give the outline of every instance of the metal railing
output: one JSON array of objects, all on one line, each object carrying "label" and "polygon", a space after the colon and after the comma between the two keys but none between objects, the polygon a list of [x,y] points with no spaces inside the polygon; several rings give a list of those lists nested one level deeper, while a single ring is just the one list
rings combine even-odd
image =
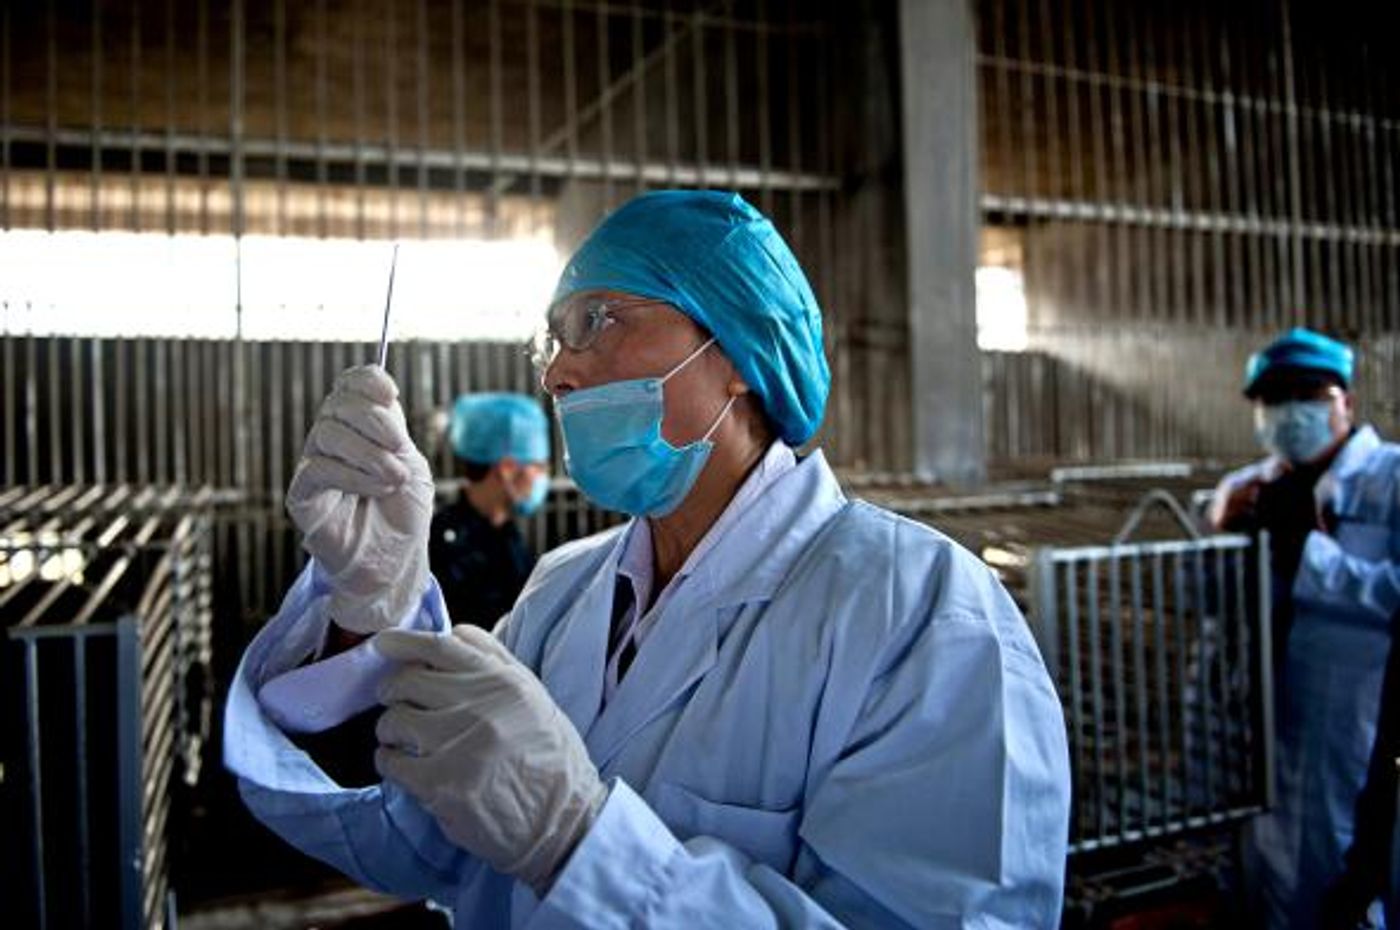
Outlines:
[{"label": "metal railing", "polygon": [[[1238,535],[1200,536],[1174,499],[1158,491],[1145,499],[1111,543],[1100,545],[1038,548],[1031,573],[1029,618],[1064,703],[1071,750],[1075,802],[1070,839],[1072,852],[1083,852],[1146,839],[1173,837],[1199,828],[1241,820],[1265,809],[1272,790],[1272,693],[1267,546]],[[1186,536],[1174,540],[1128,541],[1149,505],[1170,502]]]},{"label": "metal railing", "polygon": [[0,492],[0,624],[7,629],[2,652],[6,679],[4,762],[0,787],[11,828],[0,840],[15,867],[0,873],[7,918],[20,926],[152,928],[171,925],[173,901],[168,879],[173,790],[177,777],[192,785],[197,780],[211,716],[211,491],[117,485],[87,486],[11,487]]}]

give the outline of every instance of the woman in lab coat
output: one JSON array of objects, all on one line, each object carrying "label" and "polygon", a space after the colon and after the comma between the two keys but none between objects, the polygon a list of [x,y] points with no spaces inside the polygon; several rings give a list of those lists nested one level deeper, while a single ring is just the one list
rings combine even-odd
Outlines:
[{"label": "woman in lab coat", "polygon": [[[829,385],[819,309],[800,267],[769,221],[735,194],[675,191],[642,195],[612,214],[574,255],[560,279],[541,359],[576,483],[597,504],[634,515],[628,524],[547,553],[495,634],[452,624],[418,554],[426,534],[428,470],[408,440],[392,380],[374,367],[347,372],[312,430],[288,503],[314,559],[244,656],[227,705],[225,757],[253,814],[293,844],[369,886],[407,898],[429,898],[455,911],[458,927],[718,926],[1051,927],[1059,923],[1069,802],[1068,762],[1061,709],[1036,647],[1011,599],[980,561],[931,529],[844,496],[821,453],[795,454],[819,427]],[[380,702],[376,763],[384,781],[364,788],[337,785],[292,738],[326,730]]]}]

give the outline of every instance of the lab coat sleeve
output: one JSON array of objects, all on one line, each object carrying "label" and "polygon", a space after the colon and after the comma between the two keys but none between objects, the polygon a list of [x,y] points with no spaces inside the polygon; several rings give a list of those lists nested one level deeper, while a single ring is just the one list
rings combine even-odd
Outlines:
[{"label": "lab coat sleeve", "polygon": [[710,836],[679,839],[627,784],[615,781],[603,809],[534,915],[531,927],[997,927],[1053,927],[1059,925],[1069,806],[1068,760],[1062,713],[1039,658],[1028,643],[1003,643],[986,619],[949,617],[932,622],[870,688],[840,758],[813,778],[798,831],[801,847],[790,877]]},{"label": "lab coat sleeve", "polygon": [[[238,780],[240,793],[254,816],[300,851],[331,865],[367,887],[408,899],[430,898],[450,903],[462,881],[482,865],[451,843],[417,802],[391,783],[352,789],[337,784],[278,726],[256,695],[275,676],[285,673],[314,653],[324,632],[324,607],[328,592],[314,562],[295,581],[278,612],[249,645],[235,675],[225,709],[224,761]],[[435,582],[423,597],[412,627],[444,630],[448,623]],[[353,689],[364,683],[349,679],[338,686]],[[337,686],[325,680],[326,689]]]},{"label": "lab coat sleeve", "polygon": [[1400,608],[1400,566],[1389,560],[1369,560],[1348,553],[1329,535],[1314,530],[1307,538],[1293,592],[1295,599],[1351,611],[1359,607],[1379,625],[1387,627],[1391,618]]}]

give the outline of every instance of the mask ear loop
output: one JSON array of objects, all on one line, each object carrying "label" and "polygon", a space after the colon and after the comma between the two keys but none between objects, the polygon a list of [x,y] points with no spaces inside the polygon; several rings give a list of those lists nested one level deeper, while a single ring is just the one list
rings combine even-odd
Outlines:
[{"label": "mask ear loop", "polygon": [[700,346],[663,376],[659,380],[663,384],[683,369],[707,349],[717,341],[712,337]]},{"label": "mask ear loop", "polygon": [[699,441],[703,442],[709,441],[718,428],[730,411],[737,400],[739,396],[735,395],[730,397],[728,401],[709,429]]}]

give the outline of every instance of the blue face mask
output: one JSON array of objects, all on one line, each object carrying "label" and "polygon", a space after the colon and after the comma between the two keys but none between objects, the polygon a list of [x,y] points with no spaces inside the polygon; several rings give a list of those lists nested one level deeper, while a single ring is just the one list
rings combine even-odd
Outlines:
[{"label": "blue face mask", "polygon": [[549,488],[549,477],[542,473],[535,477],[528,495],[524,499],[513,501],[513,509],[517,515],[527,517],[536,513],[543,503],[547,496]]},{"label": "blue face mask", "polygon": [[1286,403],[1259,407],[1256,412],[1256,438],[1266,450],[1294,464],[1302,464],[1315,460],[1324,453],[1334,440],[1331,424],[1332,401],[1326,400],[1288,401]]},{"label": "blue face mask", "polygon": [[702,470],[714,445],[709,439],[735,402],[733,396],[702,438],[677,449],[661,436],[664,384],[714,343],[712,338],[662,377],[619,381],[572,392],[557,400],[555,406],[564,438],[566,468],[585,495],[601,507],[637,516],[663,516],[674,510],[686,497]]}]

